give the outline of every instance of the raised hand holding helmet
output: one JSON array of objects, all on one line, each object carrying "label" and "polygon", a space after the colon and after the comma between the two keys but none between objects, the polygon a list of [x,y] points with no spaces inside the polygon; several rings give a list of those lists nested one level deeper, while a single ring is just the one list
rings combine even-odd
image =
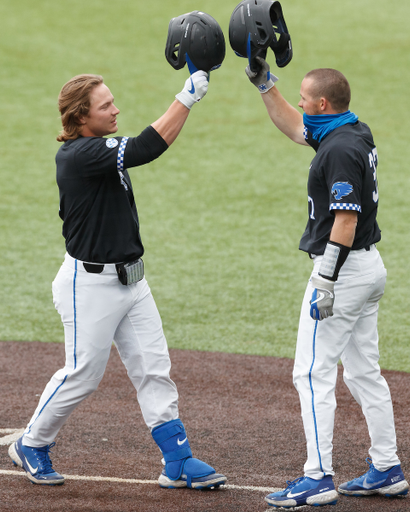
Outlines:
[{"label": "raised hand holding helmet", "polygon": [[249,79],[258,89],[261,93],[265,93],[271,89],[274,85],[278,78],[270,72],[270,67],[268,63],[261,57],[257,56],[255,59],[259,67],[259,71],[256,72],[252,71],[250,65],[246,67],[245,71]]},{"label": "raised hand holding helmet", "polygon": [[176,95],[176,99],[185,106],[190,110],[194,104],[199,101],[204,97],[207,92],[209,83],[208,78],[209,76],[207,72],[200,70],[192,74],[186,81],[184,87],[182,91]]}]

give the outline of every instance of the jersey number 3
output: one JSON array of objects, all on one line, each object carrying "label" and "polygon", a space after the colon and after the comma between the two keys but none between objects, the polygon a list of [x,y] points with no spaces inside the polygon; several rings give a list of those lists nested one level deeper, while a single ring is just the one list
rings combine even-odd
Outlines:
[{"label": "jersey number 3", "polygon": [[375,148],[368,154],[370,167],[373,171],[373,174],[375,189],[373,192],[373,200],[376,204],[378,201],[379,193],[378,195],[377,177],[376,172],[377,174],[378,157],[376,148]]}]

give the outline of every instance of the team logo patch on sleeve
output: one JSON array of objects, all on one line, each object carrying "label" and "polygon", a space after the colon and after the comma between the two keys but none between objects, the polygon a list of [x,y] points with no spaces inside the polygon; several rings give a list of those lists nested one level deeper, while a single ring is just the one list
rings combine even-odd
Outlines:
[{"label": "team logo patch on sleeve", "polygon": [[338,200],[342,199],[342,198],[347,196],[353,191],[353,187],[350,183],[346,182],[336,182],[332,187],[331,192],[335,199]]},{"label": "team logo patch on sleeve", "polygon": [[115,148],[118,144],[118,140],[114,138],[110,138],[106,140],[106,146],[109,148]]}]

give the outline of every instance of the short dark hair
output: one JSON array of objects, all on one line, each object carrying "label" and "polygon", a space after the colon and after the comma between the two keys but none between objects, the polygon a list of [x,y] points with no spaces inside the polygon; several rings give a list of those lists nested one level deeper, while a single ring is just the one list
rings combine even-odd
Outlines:
[{"label": "short dark hair", "polygon": [[349,83],[345,76],[340,72],[334,69],[328,68],[319,68],[313,70],[306,74],[305,78],[309,78],[313,80],[313,84],[310,90],[311,95],[316,99],[323,97],[330,103],[334,110],[340,113],[348,110],[351,98],[351,91]]},{"label": "short dark hair", "polygon": [[99,75],[87,74],[82,74],[74,77],[65,84],[61,90],[58,99],[58,107],[60,112],[63,129],[57,138],[58,142],[64,142],[71,139],[75,139],[80,136],[82,128],[80,121],[81,117],[88,115],[90,104],[90,94],[92,90],[103,82],[103,77]]}]

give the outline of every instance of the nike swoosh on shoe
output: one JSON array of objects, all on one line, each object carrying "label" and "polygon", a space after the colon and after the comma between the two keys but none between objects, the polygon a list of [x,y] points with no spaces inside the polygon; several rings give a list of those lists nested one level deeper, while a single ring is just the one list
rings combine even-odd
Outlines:
[{"label": "nike swoosh on shoe", "polygon": [[288,493],[286,497],[288,498],[292,498],[300,496],[310,491],[310,490],[311,489],[307,490],[297,493],[293,494],[292,492]]},{"label": "nike swoosh on shoe", "polygon": [[26,462],[29,469],[32,475],[35,475],[37,473],[38,469],[38,467],[34,469],[30,464],[27,459],[25,456],[25,458]]},{"label": "nike swoosh on shoe", "polygon": [[363,482],[363,488],[368,489],[374,488],[380,484],[381,484],[386,481],[384,480],[386,479],[379,480],[381,481],[371,483],[371,484],[367,482],[367,480],[366,478]]}]

